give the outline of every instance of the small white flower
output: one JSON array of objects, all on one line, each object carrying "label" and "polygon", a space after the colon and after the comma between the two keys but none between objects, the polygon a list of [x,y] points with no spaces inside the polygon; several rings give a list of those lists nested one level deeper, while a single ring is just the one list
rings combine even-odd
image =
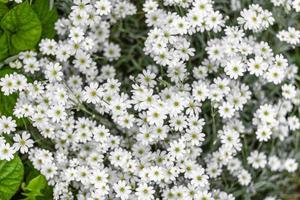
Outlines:
[{"label": "small white flower", "polygon": [[298,168],[298,163],[294,160],[296,159],[288,158],[284,163],[284,165],[285,169],[289,172],[295,172]]},{"label": "small white flower", "polygon": [[0,119],[0,134],[3,133],[9,134],[10,133],[16,130],[17,124],[16,126],[16,121],[10,117],[2,116]]},{"label": "small white flower", "polygon": [[5,160],[9,161],[13,159],[15,151],[13,147],[12,147],[7,143],[0,143],[0,160]]},{"label": "small white flower", "polygon": [[234,114],[235,110],[233,106],[233,105],[230,104],[225,102],[226,103],[221,104],[223,105],[219,107],[219,112],[221,117],[226,118],[231,118]]},{"label": "small white flower", "polygon": [[30,139],[30,134],[25,133],[27,132],[22,132],[22,135],[16,134],[13,138],[14,142],[13,147],[17,152],[19,149],[22,154],[27,153],[30,148],[33,147],[33,142],[34,144],[33,140]]}]

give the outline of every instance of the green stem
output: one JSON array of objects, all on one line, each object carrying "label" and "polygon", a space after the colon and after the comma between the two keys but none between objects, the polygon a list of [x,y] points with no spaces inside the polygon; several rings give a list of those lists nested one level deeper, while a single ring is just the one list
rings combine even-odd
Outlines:
[{"label": "green stem", "polygon": [[217,133],[216,124],[215,115],[215,111],[213,107],[213,105],[211,105],[211,109],[212,125],[212,132],[211,145],[211,149],[212,149],[214,142],[215,140],[216,142]]}]

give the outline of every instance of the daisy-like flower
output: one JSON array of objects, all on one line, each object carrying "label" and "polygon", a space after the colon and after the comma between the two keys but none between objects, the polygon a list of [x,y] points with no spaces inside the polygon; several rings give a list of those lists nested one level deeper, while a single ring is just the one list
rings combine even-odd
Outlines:
[{"label": "daisy-like flower", "polygon": [[95,6],[97,10],[96,11],[97,14],[101,15],[105,15],[109,14],[109,13],[111,10],[111,6],[112,6],[109,0],[99,0],[101,1],[97,1]]},{"label": "daisy-like flower", "polygon": [[130,186],[124,181],[120,181],[116,183],[113,187],[117,197],[123,200],[128,199],[131,192]]},{"label": "daisy-like flower", "polygon": [[4,133],[8,134],[16,130],[16,121],[10,117],[2,116],[0,119],[0,133]]},{"label": "daisy-like flower", "polygon": [[136,193],[135,193],[137,196],[138,200],[150,200],[154,199],[154,192],[155,192],[153,187],[151,186],[146,185],[148,184],[142,184],[136,189]]},{"label": "daisy-like flower", "polygon": [[241,77],[245,71],[245,67],[244,63],[240,62],[242,61],[236,60],[231,60],[233,61],[229,61],[226,65],[225,68],[225,72],[229,77],[233,79],[237,79],[240,75]]},{"label": "daisy-like flower", "polygon": [[296,159],[288,158],[284,163],[284,165],[285,169],[289,172],[295,172],[298,168],[298,163],[294,160]]},{"label": "daisy-like flower", "polygon": [[272,133],[269,127],[265,126],[261,127],[260,126],[256,132],[256,136],[257,138],[260,142],[265,142],[269,140],[271,137]]},{"label": "daisy-like flower", "polygon": [[17,134],[13,137],[14,142],[13,147],[17,152],[19,149],[22,154],[27,153],[30,148],[33,147],[33,142],[34,144],[33,140],[30,139],[30,134],[26,133],[27,132],[22,132],[22,134],[21,135]]},{"label": "daisy-like flower", "polygon": [[12,147],[7,143],[0,143],[0,160],[5,160],[9,161],[13,159],[15,151],[13,147]]},{"label": "daisy-like flower", "polygon": [[6,95],[9,95],[13,93],[14,91],[15,93],[16,87],[16,82],[14,76],[10,75],[6,74],[4,78],[3,76],[0,80],[1,91]]},{"label": "daisy-like flower", "polygon": [[240,184],[245,186],[249,185],[249,184],[251,181],[251,175],[246,170],[242,170],[239,174],[238,176],[238,180]]},{"label": "daisy-like flower", "polygon": [[268,68],[268,64],[263,60],[263,58],[258,56],[258,57],[253,58],[255,59],[250,59],[248,63],[247,62],[248,68],[248,70],[250,74],[255,74],[253,75],[259,76],[263,75],[263,72]]},{"label": "daisy-like flower", "polygon": [[87,103],[91,103],[95,104],[100,103],[101,98],[103,94],[102,91],[101,87],[100,89],[98,83],[90,83],[90,85],[85,87],[85,89],[84,93],[83,98]]},{"label": "daisy-like flower", "polygon": [[58,63],[54,63],[50,62],[46,67],[46,71],[45,74],[49,81],[53,81],[52,82],[56,81],[60,81],[62,80],[63,72],[60,70],[62,70],[62,66]]},{"label": "daisy-like flower", "polygon": [[223,105],[219,107],[219,112],[221,117],[225,118],[229,118],[233,116],[235,111],[234,107],[232,107],[234,106],[230,104],[225,102],[224,104],[223,102]]},{"label": "daisy-like flower", "polygon": [[263,168],[264,168],[267,162],[266,159],[266,155],[263,153],[261,153],[257,151],[252,151],[254,152],[251,152],[249,157],[247,158],[248,162],[248,163],[252,165],[254,169]]}]

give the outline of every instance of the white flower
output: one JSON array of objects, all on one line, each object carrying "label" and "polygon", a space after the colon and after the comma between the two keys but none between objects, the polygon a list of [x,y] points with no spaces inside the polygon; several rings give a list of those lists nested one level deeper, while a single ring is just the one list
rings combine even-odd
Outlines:
[{"label": "white flower", "polygon": [[200,82],[196,84],[194,84],[193,91],[193,96],[196,101],[200,101],[200,102],[205,100],[209,95],[209,91],[206,85],[206,84]]},{"label": "white flower", "polygon": [[255,150],[256,151],[251,152],[249,157],[247,159],[248,163],[252,165],[254,169],[263,168],[264,168],[267,162],[266,159],[266,155],[263,153],[259,153],[259,152]]},{"label": "white flower", "polygon": [[292,2],[293,8],[297,11],[295,12],[300,12],[300,1],[298,0],[293,0],[293,4]]},{"label": "white flower", "polygon": [[77,43],[81,42],[84,38],[84,31],[79,27],[74,27],[72,28],[71,28],[69,36],[73,42],[74,41],[76,43]]},{"label": "white flower", "polygon": [[287,99],[293,99],[296,95],[296,87],[293,85],[291,84],[287,85],[289,84],[284,84],[282,87],[282,93],[283,97],[285,97]]},{"label": "white flower", "polygon": [[298,129],[300,129],[300,122],[299,118],[298,118],[295,116],[290,116],[292,117],[288,117],[288,123],[290,130],[294,131]]},{"label": "white flower", "polygon": [[263,127],[259,127],[256,132],[256,136],[257,138],[260,142],[264,142],[268,141],[271,137],[272,133],[269,127],[265,126],[261,126]]},{"label": "white flower", "polygon": [[298,45],[300,42],[300,31],[295,29],[294,27],[288,27],[288,30],[283,30],[279,32],[278,32],[277,36],[280,41],[283,41],[288,43],[292,45]]},{"label": "white flower", "polygon": [[236,60],[232,60],[228,62],[225,67],[225,71],[228,76],[230,76],[231,79],[236,79],[240,76],[242,76],[245,71],[245,67],[244,63],[240,62],[242,61]]},{"label": "white flower", "polygon": [[167,118],[166,113],[164,110],[158,107],[152,107],[154,108],[150,108],[147,112],[147,119],[149,123],[149,124],[153,125],[153,124],[157,125],[161,125],[163,124],[165,119]]},{"label": "white flower", "polygon": [[105,45],[104,54],[105,57],[111,61],[119,58],[120,57],[120,53],[121,49],[120,48],[117,44],[109,43]]},{"label": "white flower", "polygon": [[254,75],[259,76],[263,75],[264,71],[267,70],[268,66],[268,64],[264,61],[262,57],[258,56],[253,59],[249,59],[249,62],[247,63],[248,67],[248,70],[250,74],[256,74]]},{"label": "white flower", "polygon": [[58,63],[54,63],[50,62],[46,67],[46,71],[45,74],[48,80],[52,82],[59,81],[61,81],[62,80],[63,72],[61,71],[62,69],[61,65]]},{"label": "white flower", "polygon": [[272,171],[277,171],[281,169],[282,168],[282,164],[278,157],[276,156],[270,156],[268,159],[268,165]]},{"label": "white flower", "polygon": [[1,91],[5,94],[3,95],[9,95],[16,91],[16,81],[14,76],[10,74],[6,74],[4,78],[3,76],[0,80]]},{"label": "white flower", "polygon": [[238,23],[241,25],[243,25],[244,29],[253,30],[254,32],[258,32],[263,30],[267,28],[275,22],[274,18],[272,17],[272,13],[266,10],[264,10],[257,4],[253,4],[249,6],[249,9],[243,9],[241,12],[241,17],[238,18]]},{"label": "white flower", "polygon": [[47,163],[46,165],[42,167],[41,171],[44,176],[48,179],[50,179],[54,177],[57,173],[57,168],[55,164],[53,163]]},{"label": "white flower", "polygon": [[84,90],[83,97],[84,101],[88,102],[86,103],[91,103],[96,104],[100,103],[101,98],[103,94],[103,92],[101,88],[99,87],[98,83],[94,82],[92,83],[90,83],[90,85],[85,87],[85,92]]},{"label": "white flower", "polygon": [[30,139],[30,134],[25,133],[27,132],[22,132],[22,135],[16,134],[13,138],[14,142],[13,147],[17,152],[19,149],[22,154],[27,153],[30,148],[33,147],[33,142],[34,144],[33,140]]},{"label": "white flower", "polygon": [[53,106],[49,111],[48,109],[48,115],[52,120],[54,122],[59,122],[66,119],[67,115],[67,113],[65,111],[65,107],[61,105],[57,105]]},{"label": "white flower", "polygon": [[225,102],[226,103],[221,104],[223,105],[219,107],[219,112],[221,117],[225,118],[229,118],[233,116],[235,111],[234,107],[232,107],[234,106],[230,104]]},{"label": "white flower", "polygon": [[148,184],[141,184],[141,186],[140,184],[136,190],[136,193],[135,193],[137,196],[138,200],[150,200],[154,199],[154,195],[153,195],[155,191],[153,187],[151,186],[146,185]]},{"label": "white flower", "polygon": [[294,160],[296,159],[288,158],[284,163],[284,165],[285,169],[289,172],[295,172],[298,168],[298,163]]},{"label": "white flower", "polygon": [[130,186],[124,181],[117,181],[119,182],[115,183],[113,187],[115,192],[117,193],[116,196],[117,197],[121,198],[123,200],[128,199],[131,192]]},{"label": "white flower", "polygon": [[247,171],[243,169],[238,175],[238,180],[241,185],[246,186],[250,184],[251,180],[251,176],[248,171]]},{"label": "white flower", "polygon": [[100,15],[105,15],[109,14],[111,10],[111,6],[112,6],[110,2],[107,0],[99,0],[101,1],[97,1],[95,4],[96,9],[97,9],[96,13]]},{"label": "white flower", "polygon": [[212,200],[215,198],[213,198],[211,193],[207,191],[198,191],[195,196],[195,199],[201,199]]},{"label": "white flower", "polygon": [[169,149],[168,150],[172,156],[173,156],[177,158],[182,158],[184,157],[186,153],[185,146],[183,142],[179,142],[175,141],[173,142],[172,142]]},{"label": "white flower", "polygon": [[0,119],[0,134],[3,133],[9,134],[10,133],[16,130],[17,124],[16,126],[16,121],[10,117],[2,116]]},{"label": "white flower", "polygon": [[199,167],[195,169],[192,173],[192,177],[191,184],[196,187],[201,187],[203,188],[208,185],[209,182],[208,181],[209,177],[205,174],[204,173],[204,169],[201,167]]},{"label": "white flower", "polygon": [[221,137],[221,143],[225,145],[226,147],[230,148],[234,147],[235,148],[238,150],[240,150],[240,146],[241,146],[239,137],[239,133],[233,130],[225,130]]},{"label": "white flower", "polygon": [[15,151],[13,147],[12,147],[7,143],[0,143],[0,160],[5,160],[9,161],[13,159]]}]

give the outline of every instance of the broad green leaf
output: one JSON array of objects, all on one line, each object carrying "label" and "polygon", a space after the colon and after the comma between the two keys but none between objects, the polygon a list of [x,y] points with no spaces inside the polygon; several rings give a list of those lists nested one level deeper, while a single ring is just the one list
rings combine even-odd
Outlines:
[{"label": "broad green leaf", "polygon": [[0,0],[1,3],[8,3],[8,0]]},{"label": "broad green leaf", "polygon": [[32,179],[27,185],[23,187],[24,192],[21,194],[25,196],[24,200],[52,200],[52,189],[48,184],[46,178],[42,175],[38,175],[38,176]]},{"label": "broad green leaf", "polygon": [[32,6],[40,20],[42,25],[42,37],[45,38],[52,38],[55,36],[55,32],[54,25],[58,18],[58,16],[57,11],[55,7],[50,8],[50,4],[49,0],[35,0],[34,4]]},{"label": "broad green leaf", "polygon": [[1,91],[0,93],[0,103],[1,101],[0,108],[0,115],[11,116],[13,115],[13,110],[17,100],[18,96],[18,94],[16,93],[12,94],[8,96],[5,96]]},{"label": "broad green leaf", "polygon": [[0,32],[0,61],[2,61],[6,59],[9,55],[9,38],[7,34],[3,32],[2,35]]},{"label": "broad green leaf", "polygon": [[9,10],[5,4],[3,3],[1,3],[3,1],[0,0],[0,19],[1,21],[2,18]]},{"label": "broad green leaf", "polygon": [[40,39],[42,29],[40,21],[38,17],[34,11],[27,2],[25,2],[16,6],[12,9],[2,18],[1,23],[1,28],[5,31],[9,32],[10,36],[10,54],[15,54],[21,51],[25,50],[32,49],[36,46]]},{"label": "broad green leaf", "polygon": [[13,160],[9,161],[0,160],[0,199],[3,200],[9,200],[17,191],[20,185],[23,178],[24,170],[24,168],[20,158],[16,155]]}]

